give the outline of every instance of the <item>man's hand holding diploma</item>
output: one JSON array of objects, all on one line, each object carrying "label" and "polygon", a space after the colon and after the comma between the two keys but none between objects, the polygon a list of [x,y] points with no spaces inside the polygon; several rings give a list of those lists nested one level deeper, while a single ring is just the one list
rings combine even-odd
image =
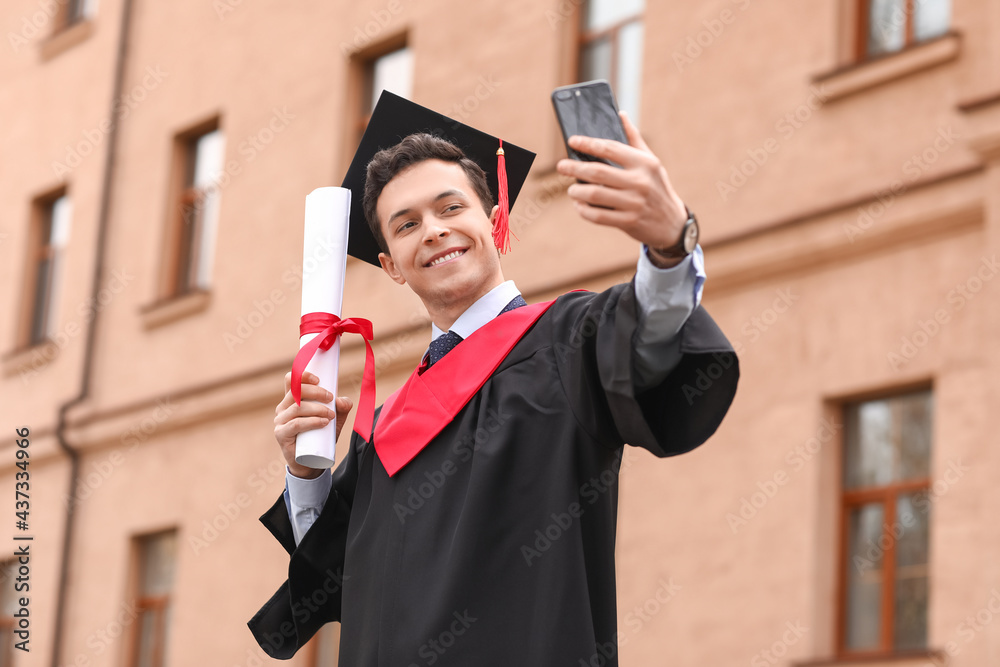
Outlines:
[{"label": "man's hand holding diploma", "polygon": [[325,405],[333,398],[331,393],[319,385],[319,378],[311,372],[305,372],[302,377],[301,404],[296,404],[291,391],[291,372],[285,375],[284,381],[285,395],[276,408],[275,427],[274,434],[291,473],[297,477],[308,479],[316,478],[327,471],[299,465],[295,460],[296,437],[299,433],[324,427],[336,415],[336,439],[338,439],[353,404],[349,398],[341,396],[336,399],[336,413]]}]

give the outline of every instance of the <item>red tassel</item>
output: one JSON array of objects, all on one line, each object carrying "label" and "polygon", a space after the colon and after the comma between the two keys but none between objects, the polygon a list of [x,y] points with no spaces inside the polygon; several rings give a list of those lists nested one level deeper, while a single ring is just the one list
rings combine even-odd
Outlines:
[{"label": "red tassel", "polygon": [[500,147],[497,151],[498,161],[497,171],[498,183],[498,204],[499,208],[492,232],[495,246],[502,254],[506,254],[510,249],[509,235],[511,234],[509,223],[509,206],[507,176],[506,171],[504,151],[502,147],[502,140],[500,140]]}]

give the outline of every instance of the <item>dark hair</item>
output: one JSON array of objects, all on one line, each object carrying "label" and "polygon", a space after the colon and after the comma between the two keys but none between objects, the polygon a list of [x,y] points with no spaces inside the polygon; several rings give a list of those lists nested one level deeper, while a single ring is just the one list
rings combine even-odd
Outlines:
[{"label": "dark hair", "polygon": [[389,255],[389,250],[378,219],[376,209],[377,201],[385,186],[403,170],[422,161],[435,159],[458,164],[465,172],[487,215],[491,212],[494,202],[484,171],[476,162],[467,157],[459,147],[448,141],[427,133],[410,134],[395,146],[377,152],[367,166],[367,172],[363,203],[365,217],[373,235],[382,251]]}]

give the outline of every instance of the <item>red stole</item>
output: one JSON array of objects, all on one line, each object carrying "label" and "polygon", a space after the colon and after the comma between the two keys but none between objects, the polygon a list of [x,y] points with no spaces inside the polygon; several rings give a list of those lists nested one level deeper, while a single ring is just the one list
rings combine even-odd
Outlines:
[{"label": "red stole", "polygon": [[493,373],[527,331],[555,301],[550,301],[521,307],[500,315],[478,329],[422,374],[415,370],[405,384],[385,401],[373,434],[373,446],[390,477],[412,460],[423,448],[447,426]]}]

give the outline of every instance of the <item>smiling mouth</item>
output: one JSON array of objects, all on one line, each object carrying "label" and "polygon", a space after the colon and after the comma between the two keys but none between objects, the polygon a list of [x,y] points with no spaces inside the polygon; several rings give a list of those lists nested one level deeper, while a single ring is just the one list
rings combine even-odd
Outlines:
[{"label": "smiling mouth", "polygon": [[461,256],[467,252],[467,249],[460,249],[443,256],[435,259],[424,266],[427,267],[432,267],[449,261]]}]

